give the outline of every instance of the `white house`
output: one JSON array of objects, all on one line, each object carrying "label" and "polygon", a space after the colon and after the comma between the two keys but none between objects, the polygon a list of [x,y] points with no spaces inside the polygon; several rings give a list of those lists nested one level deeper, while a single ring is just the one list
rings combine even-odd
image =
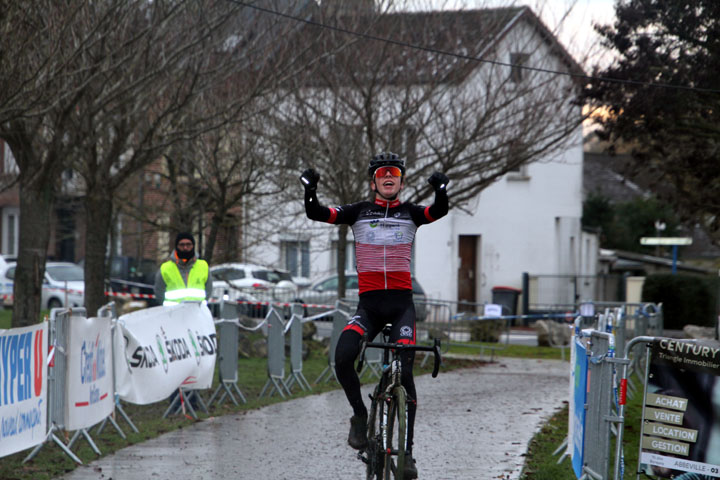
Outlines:
[{"label": "white house", "polygon": [[[598,245],[594,235],[583,232],[581,227],[583,154],[580,106],[570,102],[576,87],[571,74],[577,75],[581,70],[553,35],[527,7],[504,10],[503,23],[492,30],[492,36],[484,36],[467,52],[479,52],[473,70],[444,95],[462,95],[471,90],[482,90],[484,95],[503,96],[501,89],[524,89],[544,92],[550,85],[558,91],[564,89],[567,100],[556,110],[542,110],[540,101],[534,118],[531,112],[523,112],[527,122],[557,132],[558,128],[568,128],[563,141],[546,146],[547,154],[536,152],[532,164],[512,166],[479,194],[460,207],[451,209],[447,217],[419,229],[415,242],[413,267],[415,275],[429,297],[452,301],[488,302],[492,300],[492,288],[498,286],[521,288],[523,273],[559,275],[595,275]],[[298,182],[295,203],[286,205],[287,211],[282,224],[262,226],[266,241],[247,246],[250,258],[289,269],[297,276],[316,278],[336,271],[333,243],[337,238],[337,226],[308,222],[303,213],[301,188]],[[505,142],[519,126],[512,119],[516,105],[509,101],[507,109],[499,113],[498,134],[489,135],[488,144],[504,134]],[[472,12],[443,12],[442,22],[433,26],[446,28],[445,35],[452,38],[454,22],[466,22],[463,28],[471,30]],[[456,178],[448,187],[451,202],[455,192],[475,181],[482,181],[478,178]],[[425,141],[418,140],[412,151],[429,152],[433,141],[431,132]],[[512,144],[507,152],[508,164],[513,158]],[[539,145],[532,144],[523,147],[530,150]],[[498,91],[490,90],[490,85],[498,85]],[[433,171],[430,164],[423,172]]]}]

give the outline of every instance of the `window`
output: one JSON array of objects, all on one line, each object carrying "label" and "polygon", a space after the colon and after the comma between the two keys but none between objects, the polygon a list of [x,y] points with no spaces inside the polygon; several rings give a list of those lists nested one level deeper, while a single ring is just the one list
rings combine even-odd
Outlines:
[{"label": "window", "polygon": [[510,81],[517,84],[521,83],[526,77],[525,71],[522,67],[526,65],[529,59],[530,55],[526,53],[510,53],[510,64],[512,65],[510,75]]},{"label": "window", "polygon": [[346,290],[355,290],[359,289],[359,286],[358,279],[357,275],[347,275],[346,278]]},{"label": "window", "polygon": [[46,267],[46,273],[52,279],[58,281],[84,281],[84,269],[76,265],[56,265],[54,266],[50,265]]},{"label": "window", "polygon": [[276,284],[281,281],[285,280],[288,281],[292,281],[291,275],[288,273],[280,271],[262,269],[264,270],[253,270],[252,274],[254,279],[255,278],[263,280]]},{"label": "window", "polygon": [[111,261],[110,267],[110,271],[109,276],[112,278],[122,277],[123,273],[123,262],[121,258],[114,257]]},{"label": "window", "polygon": [[510,169],[507,174],[507,180],[529,180],[530,178],[528,172],[527,165],[522,165],[517,167]]},{"label": "window", "polygon": [[316,289],[320,291],[336,291],[338,286],[338,276],[334,276],[319,284]]},{"label": "window", "polygon": [[310,266],[309,241],[303,241],[297,240],[295,241],[281,241],[281,248],[284,261],[285,269],[289,271],[292,276],[310,277]]},{"label": "window", "polygon": [[518,164],[527,158],[527,148],[519,141],[512,141],[507,149],[507,161],[509,165],[515,165],[508,169],[508,174],[507,176],[508,180],[530,180],[527,164]]},{"label": "window", "polygon": [[18,226],[19,218],[19,207],[6,207],[2,209],[2,229],[3,233],[2,242],[2,254],[9,256],[15,256],[18,252],[18,234],[19,230]]},{"label": "window", "polygon": [[235,280],[240,280],[246,277],[244,270],[235,268],[224,268],[220,269],[213,270],[212,274],[214,278],[227,282]]}]

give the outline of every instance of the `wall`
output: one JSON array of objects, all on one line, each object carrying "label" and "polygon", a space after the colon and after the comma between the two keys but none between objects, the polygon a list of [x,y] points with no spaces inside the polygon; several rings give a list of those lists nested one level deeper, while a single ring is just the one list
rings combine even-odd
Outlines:
[{"label": "wall", "polygon": [[[572,147],[560,158],[554,161],[533,163],[527,167],[527,180],[511,180],[506,176],[482,192],[475,204],[468,207],[469,213],[459,209],[452,210],[447,217],[431,225],[422,227],[416,239],[416,274],[427,293],[434,297],[453,300],[457,298],[458,235],[480,235],[477,298],[481,302],[491,300],[491,289],[495,286],[509,286],[521,289],[522,272],[551,274],[578,273],[589,267],[580,260],[589,257],[581,252],[588,244],[592,250],[593,241],[581,232],[580,223],[582,208],[580,185],[582,169],[582,147],[578,145]],[[574,259],[570,251],[570,237],[574,237]],[[448,190],[452,196],[452,182]]]}]

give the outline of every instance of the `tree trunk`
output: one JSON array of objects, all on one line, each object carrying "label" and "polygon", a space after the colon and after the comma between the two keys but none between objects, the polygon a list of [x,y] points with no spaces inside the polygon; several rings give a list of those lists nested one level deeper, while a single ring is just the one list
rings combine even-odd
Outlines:
[{"label": "tree trunk", "polygon": [[345,269],[347,245],[347,234],[349,226],[345,224],[341,224],[339,227],[338,234],[337,270],[338,278],[338,298],[344,298],[346,293]]},{"label": "tree trunk", "polygon": [[88,317],[96,315],[98,309],[107,303],[105,295],[105,280],[106,264],[105,259],[107,240],[109,236],[112,218],[112,196],[105,189],[88,186],[86,201],[86,217],[85,262],[84,268],[85,286],[85,303]]},{"label": "tree trunk", "polygon": [[41,309],[48,305],[41,305],[41,296],[49,238],[49,222],[54,202],[54,196],[51,188],[38,180],[43,175],[21,174],[19,187],[21,212],[19,230],[19,248],[13,288],[14,304],[11,325],[15,328],[37,324],[41,319]]},{"label": "tree trunk", "polygon": [[[205,247],[202,258],[208,262],[208,264],[211,264],[213,258],[214,250],[221,221],[221,215],[214,214],[211,219],[209,227],[210,227],[207,238]],[[202,235],[202,232],[199,234]]]}]

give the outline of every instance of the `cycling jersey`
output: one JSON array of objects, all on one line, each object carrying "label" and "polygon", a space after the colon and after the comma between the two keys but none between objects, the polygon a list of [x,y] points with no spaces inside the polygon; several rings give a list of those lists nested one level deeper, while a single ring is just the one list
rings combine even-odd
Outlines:
[{"label": "cycling jersey", "polygon": [[375,290],[412,290],[410,266],[413,242],[417,228],[422,225],[430,223],[446,215],[448,210],[448,199],[445,191],[441,190],[435,194],[435,204],[426,207],[407,202],[375,200],[375,202],[366,201],[330,208],[319,205],[314,191],[306,192],[305,205],[308,218],[333,224],[347,224],[351,226],[355,240],[356,260],[360,294]]}]

